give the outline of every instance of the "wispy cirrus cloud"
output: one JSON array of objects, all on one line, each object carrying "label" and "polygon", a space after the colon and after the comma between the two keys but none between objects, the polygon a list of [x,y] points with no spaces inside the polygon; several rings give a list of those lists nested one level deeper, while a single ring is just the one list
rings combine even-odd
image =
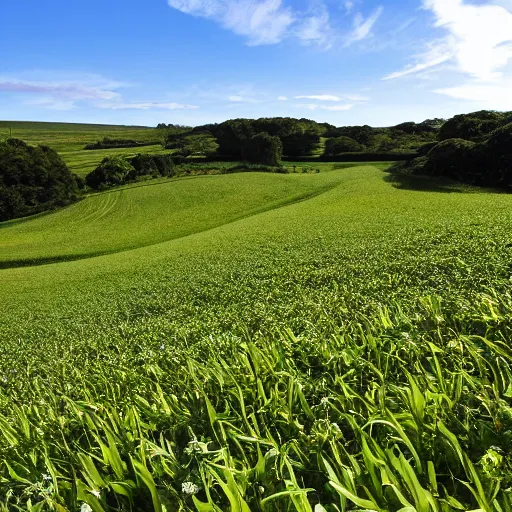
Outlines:
[{"label": "wispy cirrus cloud", "polygon": [[121,102],[119,103],[99,104],[96,106],[103,109],[120,110],[185,110],[198,109],[200,106],[183,104],[171,102]]},{"label": "wispy cirrus cloud", "polygon": [[107,82],[103,84],[96,84],[82,83],[74,81],[38,81],[20,80],[4,77],[0,77],[0,92],[5,92],[27,94],[41,94],[53,96],[70,100],[112,100],[120,97],[120,94],[116,91],[122,84]]},{"label": "wispy cirrus cloud", "polygon": [[313,111],[317,110],[336,111],[347,111],[352,109],[354,105],[353,104],[335,105],[325,105],[314,103],[303,103],[294,105],[297,107],[307,109]]},{"label": "wispy cirrus cloud", "polygon": [[507,110],[512,110],[512,80],[508,79],[498,84],[470,82],[461,85],[436,89],[434,92],[448,96],[452,98],[479,103],[479,108]]},{"label": "wispy cirrus cloud", "polygon": [[239,103],[256,103],[259,101],[254,98],[246,96],[240,95],[231,95],[227,97],[230,102]]},{"label": "wispy cirrus cloud", "polygon": [[320,7],[317,9],[315,14],[306,17],[297,25],[295,32],[296,37],[304,44],[315,44],[324,48],[327,49],[331,48],[335,39],[335,35],[333,29],[331,28],[329,12],[324,4],[320,4]]},{"label": "wispy cirrus cloud", "polygon": [[382,14],[384,9],[382,6],[380,6],[374,10],[368,18],[364,18],[361,13],[356,14],[354,21],[354,25],[353,29],[346,38],[344,45],[346,47],[351,46],[351,45],[368,37],[371,33],[374,26]]},{"label": "wispy cirrus cloud", "polygon": [[[369,35],[374,25],[382,13],[383,8],[379,6],[366,20],[361,14],[357,13],[354,19],[354,27],[347,33],[332,28],[331,14],[327,6],[322,0],[316,0],[310,9],[303,11],[284,4],[283,0],[168,0],[169,6],[186,14],[193,16],[209,19],[219,24],[224,28],[247,39],[247,44],[251,46],[276,44],[288,38],[294,38],[303,44],[313,44],[326,49],[332,47],[335,42],[344,41],[346,47],[363,39]],[[354,6],[354,2],[348,1],[344,5],[347,13],[351,12]]]},{"label": "wispy cirrus cloud", "polygon": [[24,104],[36,106],[46,109],[57,110],[71,110],[80,105],[92,106],[101,109],[124,110],[148,110],[152,109],[161,110],[195,109],[200,107],[191,105],[169,102],[147,101],[141,102],[130,102],[125,100],[119,90],[129,86],[121,82],[118,82],[94,75],[84,75],[82,79],[78,78],[68,79],[48,80],[20,79],[10,76],[0,76],[0,93],[9,93],[25,97]]},{"label": "wispy cirrus cloud", "polygon": [[340,97],[332,95],[325,94],[323,95],[300,95],[295,97],[295,99],[308,99],[322,101],[332,101],[337,102],[342,100]]},{"label": "wispy cirrus cloud", "polygon": [[420,72],[447,62],[451,62],[457,70],[478,81],[498,81],[502,75],[502,70],[512,58],[512,13],[502,5],[485,4],[481,5],[473,5],[464,0],[423,0],[423,8],[435,14],[435,28],[443,29],[446,33],[444,37],[430,43],[425,53],[417,56],[414,63],[399,71],[387,75],[384,79],[393,79]]},{"label": "wispy cirrus cloud", "polygon": [[297,20],[296,14],[290,8],[284,7],[281,0],[266,0],[262,1],[246,0],[167,0],[170,6],[186,14],[211,19],[219,23],[225,28],[241,36],[247,37],[249,45],[275,44],[283,40],[288,30]]},{"label": "wispy cirrus cloud", "polygon": [[343,101],[364,102],[369,101],[369,98],[358,94],[345,94],[341,95],[321,94],[315,95],[303,95],[295,96],[295,99],[306,99],[318,101],[337,102]]}]

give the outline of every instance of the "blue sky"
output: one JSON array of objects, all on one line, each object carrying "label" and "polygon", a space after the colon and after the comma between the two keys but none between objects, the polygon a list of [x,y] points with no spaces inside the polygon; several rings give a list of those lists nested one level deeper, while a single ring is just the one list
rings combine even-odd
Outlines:
[{"label": "blue sky", "polygon": [[16,0],[0,6],[0,119],[155,125],[160,122],[195,125],[232,118],[281,116],[304,117],[340,125],[364,124],[387,126],[410,120],[416,121],[482,109],[512,110],[512,0],[199,0],[90,0],[86,2],[63,0]]}]

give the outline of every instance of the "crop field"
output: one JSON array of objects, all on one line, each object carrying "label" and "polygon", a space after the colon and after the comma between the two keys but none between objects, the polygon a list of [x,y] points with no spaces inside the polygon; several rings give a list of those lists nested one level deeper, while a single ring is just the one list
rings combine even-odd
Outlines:
[{"label": "crop field", "polygon": [[163,154],[170,152],[159,145],[144,146],[133,148],[113,148],[98,150],[83,150],[87,144],[94,143],[106,137],[114,139],[128,139],[143,143],[158,141],[163,137],[155,128],[109,125],[100,125],[65,123],[24,122],[16,121],[0,121],[0,141],[10,137],[21,139],[32,145],[47,145],[59,152],[61,156],[71,171],[83,177],[95,169],[106,156],[114,156],[131,157],[140,153]]},{"label": "crop field", "polygon": [[90,195],[78,203],[57,212],[0,224],[0,510],[63,511],[333,512],[363,510],[395,512],[512,511],[512,352],[509,342],[512,331],[512,195],[426,180],[394,183],[380,165],[322,164],[319,173],[266,174],[250,173],[157,180]]},{"label": "crop field", "polygon": [[86,144],[93,143],[106,137],[113,138],[133,139],[138,142],[148,142],[159,138],[155,129],[146,127],[128,126],[63,123],[28,122],[14,121],[0,121],[0,140],[10,137],[21,139],[32,145],[45,144],[60,152],[80,151]]}]

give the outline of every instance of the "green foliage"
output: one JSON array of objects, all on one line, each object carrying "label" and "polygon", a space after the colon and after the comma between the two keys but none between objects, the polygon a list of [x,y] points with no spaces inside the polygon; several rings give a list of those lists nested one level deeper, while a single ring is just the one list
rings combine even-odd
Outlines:
[{"label": "green foliage", "polygon": [[352,152],[358,152],[362,151],[366,148],[357,142],[353,139],[349,137],[345,136],[341,136],[336,138],[331,138],[326,141],[324,154],[327,156],[331,156],[338,155],[343,153]]},{"label": "green foliage", "polygon": [[470,169],[474,167],[474,157],[476,144],[470,141],[459,139],[448,139],[434,146],[428,153],[428,169],[430,173],[436,176],[446,176],[464,181],[464,177],[470,173]]},{"label": "green foliage", "polygon": [[47,146],[33,147],[18,139],[9,139],[4,142],[0,142],[0,221],[40,212],[59,206],[68,204],[77,199],[78,188],[74,177],[58,154]]},{"label": "green foliage", "polygon": [[481,111],[473,113],[457,115],[442,125],[439,134],[439,140],[455,139],[456,138],[478,142],[482,141],[498,128],[512,121],[512,113],[507,113],[491,111]]},{"label": "green foliage", "polygon": [[141,176],[162,177],[168,177],[174,175],[174,167],[172,155],[159,155],[145,154],[141,153],[130,159],[129,162],[135,170],[127,176],[127,180],[131,181],[141,177]]},{"label": "green foliage", "polygon": [[264,165],[273,166],[279,166],[282,155],[282,144],[280,138],[276,136],[272,136],[262,132],[252,137],[244,142],[242,157],[249,162],[259,163]]},{"label": "green foliage", "polygon": [[448,127],[443,134],[456,129],[470,138],[483,141],[479,143],[464,139],[447,139],[432,147],[428,144],[420,148],[419,155],[427,159],[420,164],[409,168],[412,173],[423,173],[447,177],[461,182],[484,186],[509,188],[512,184],[512,123],[506,124],[492,131],[490,135],[482,139],[487,130],[503,122],[508,115],[494,112],[483,111],[465,116],[457,116],[446,123]]},{"label": "green foliage", "polygon": [[188,154],[193,155],[198,155],[209,156],[217,152],[219,145],[214,137],[207,133],[202,133],[204,134],[190,135],[183,138],[183,148]]},{"label": "green foliage", "polygon": [[122,185],[131,177],[135,177],[136,171],[132,165],[124,159],[119,157],[106,157],[95,170],[88,174],[85,179],[87,184],[90,188],[98,190],[103,188]]}]

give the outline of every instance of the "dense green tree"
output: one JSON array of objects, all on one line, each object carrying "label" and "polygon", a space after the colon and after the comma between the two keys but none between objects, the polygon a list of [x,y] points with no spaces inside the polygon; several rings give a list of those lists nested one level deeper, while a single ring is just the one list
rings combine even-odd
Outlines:
[{"label": "dense green tree", "polygon": [[210,156],[216,153],[219,148],[217,141],[210,133],[201,133],[196,135],[190,135],[183,137],[180,141],[180,149],[184,150],[187,154],[192,155]]},{"label": "dense green tree", "polygon": [[327,139],[324,154],[328,156],[334,156],[350,152],[360,152],[365,150],[365,147],[357,142],[353,139],[344,135],[339,137]]},{"label": "dense green tree", "polygon": [[250,120],[246,119],[236,119],[224,122],[217,126],[216,130],[213,134],[216,138],[219,145],[218,151],[220,155],[231,157],[241,158],[247,140],[251,139],[256,133]]},{"label": "dense green tree", "polygon": [[53,150],[45,146],[33,147],[18,139],[10,139],[0,143],[0,221],[46,210],[58,206],[68,204],[77,199],[78,189],[76,180],[60,156]]},{"label": "dense green tree", "polygon": [[265,133],[260,133],[245,141],[242,158],[247,161],[272,166],[278,166],[282,157],[282,144],[280,138],[276,136],[272,136]]},{"label": "dense green tree", "polygon": [[449,139],[457,138],[479,142],[484,140],[496,129],[512,121],[512,117],[511,112],[507,113],[491,111],[480,111],[474,113],[458,115],[444,123],[440,129],[439,136],[439,140],[443,141]]},{"label": "dense green tree", "polygon": [[136,170],[131,164],[121,157],[105,157],[98,167],[86,176],[86,182],[89,187],[95,189],[99,189],[108,187],[121,185],[125,183],[130,176],[132,177],[136,176]]}]

